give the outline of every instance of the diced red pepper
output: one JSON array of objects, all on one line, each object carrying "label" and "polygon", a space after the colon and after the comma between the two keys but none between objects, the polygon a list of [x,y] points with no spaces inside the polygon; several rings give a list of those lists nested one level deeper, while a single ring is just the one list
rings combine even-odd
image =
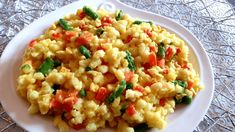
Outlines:
[{"label": "diced red pepper", "polygon": [[87,45],[92,41],[93,37],[92,33],[88,32],[85,32],[79,36],[76,40],[78,46],[83,45]]},{"label": "diced red pepper", "polygon": [[72,31],[69,31],[65,32],[65,38],[64,38],[66,42],[70,42],[72,37],[77,36],[77,33]]},{"label": "diced red pepper", "polygon": [[133,77],[134,73],[135,72],[128,71],[124,73],[126,82],[130,82]]},{"label": "diced red pepper", "polygon": [[149,63],[145,63],[141,65],[145,68],[144,69],[148,70],[147,69],[151,68],[150,64]]},{"label": "diced red pepper", "polygon": [[126,39],[125,43],[128,43],[134,38],[130,35],[128,35]]},{"label": "diced red pepper", "polygon": [[52,36],[53,39],[58,39],[62,37],[62,34],[60,33],[53,33]]},{"label": "diced red pepper", "polygon": [[37,79],[35,83],[36,85],[37,86],[40,88],[42,87],[42,81],[38,80]]},{"label": "diced red pepper", "polygon": [[82,19],[86,16],[86,13],[85,12],[82,12],[79,14],[79,18]]},{"label": "diced red pepper", "polygon": [[107,16],[105,16],[101,18],[102,27],[103,26],[108,26],[112,24],[112,20],[111,17]]},{"label": "diced red pepper", "polygon": [[104,50],[105,52],[105,50],[102,46],[98,46],[97,49],[98,50]]},{"label": "diced red pepper", "polygon": [[73,109],[73,105],[77,102],[77,98],[71,97],[66,98],[63,102],[63,107],[65,111],[71,111]]},{"label": "diced red pepper", "polygon": [[64,117],[68,120],[72,119],[73,117],[74,116],[70,113],[72,112],[68,112],[64,114]]},{"label": "diced red pepper", "polygon": [[107,97],[109,93],[108,89],[103,87],[102,87],[100,88],[99,88],[98,92],[96,94],[95,99],[99,101],[104,101]]},{"label": "diced red pepper", "polygon": [[154,46],[150,46],[149,49],[150,47],[150,52],[152,52],[156,53],[157,52],[157,48]]},{"label": "diced red pepper", "polygon": [[102,65],[109,65],[109,62],[106,61],[102,58],[101,57]]},{"label": "diced red pepper", "polygon": [[77,96],[76,98],[77,92],[65,92],[61,90],[59,90],[58,92],[57,90],[55,97],[53,98],[52,99],[50,104],[54,111],[71,111],[73,107],[73,106],[77,101]]},{"label": "diced red pepper", "polygon": [[150,66],[154,66],[158,65],[156,53],[152,52],[151,52],[149,56],[149,62]]},{"label": "diced red pepper", "polygon": [[64,110],[69,112],[70,111],[73,109],[73,105],[76,104],[77,100],[78,102],[78,98],[76,97],[69,97],[65,99],[63,103],[63,106]]},{"label": "diced red pepper", "polygon": [[161,60],[157,60],[157,65],[161,67],[162,69],[165,65],[165,59],[159,59]]},{"label": "diced red pepper", "polygon": [[73,125],[72,128],[78,130],[85,128],[85,125],[83,124],[75,124],[77,125]]},{"label": "diced red pepper", "polygon": [[164,69],[163,72],[163,74],[168,74],[169,73],[168,69]]},{"label": "diced red pepper", "polygon": [[192,81],[188,81],[188,89],[189,89],[193,88],[194,84]]},{"label": "diced red pepper", "polygon": [[104,27],[101,25],[95,27],[98,29]]},{"label": "diced red pepper", "polygon": [[118,80],[115,75],[109,72],[105,74],[105,81],[107,84],[109,83],[113,84],[111,83],[116,83]]},{"label": "diced red pepper", "polygon": [[89,44],[89,42],[86,38],[82,37],[79,37],[76,39],[77,45],[81,46],[79,45],[85,45]]},{"label": "diced red pepper", "polygon": [[68,94],[67,97],[75,97],[79,94],[78,93],[77,91],[70,91],[66,94]]},{"label": "diced red pepper", "polygon": [[178,55],[181,51],[181,49],[177,47],[176,50],[176,55]]},{"label": "diced red pepper", "polygon": [[102,23],[101,27],[110,26],[112,24],[106,23]]},{"label": "diced red pepper", "polygon": [[183,65],[182,68],[190,70],[190,67],[187,65]]},{"label": "diced red pepper", "polygon": [[129,105],[126,110],[126,111],[129,116],[133,116],[136,112],[134,105]]},{"label": "diced red pepper", "polygon": [[81,24],[80,23],[79,27],[82,31],[87,30],[88,26],[89,25]]},{"label": "diced red pepper", "polygon": [[32,40],[29,44],[30,49],[31,48],[36,44],[37,44],[37,41],[36,40]]},{"label": "diced red pepper", "polygon": [[146,82],[145,81],[144,86],[150,86],[155,83],[153,82]]},{"label": "diced red pepper", "polygon": [[182,63],[181,68],[190,70],[190,68],[187,63],[188,62],[183,62],[183,65]]},{"label": "diced red pepper", "polygon": [[55,99],[61,103],[63,103],[63,101],[66,97],[67,95],[65,94],[67,93],[61,90],[57,90],[56,94]]},{"label": "diced red pepper", "polygon": [[161,106],[165,106],[166,102],[166,99],[165,98],[161,98],[159,101],[159,105]]},{"label": "diced red pepper", "polygon": [[77,35],[77,32],[71,31],[66,31],[65,34],[66,36],[70,36],[73,37]]},{"label": "diced red pepper", "polygon": [[133,89],[142,93],[144,93],[144,88],[140,86],[135,86]]},{"label": "diced red pepper", "polygon": [[62,103],[57,100],[54,98],[53,97],[50,103],[50,107],[54,109],[55,110],[62,110],[63,108],[63,107]]},{"label": "diced red pepper", "polygon": [[173,49],[170,47],[168,47],[166,51],[166,59],[169,60],[172,58],[173,54]]},{"label": "diced red pepper", "polygon": [[151,38],[152,37],[152,33],[149,29],[145,29],[144,32]]}]

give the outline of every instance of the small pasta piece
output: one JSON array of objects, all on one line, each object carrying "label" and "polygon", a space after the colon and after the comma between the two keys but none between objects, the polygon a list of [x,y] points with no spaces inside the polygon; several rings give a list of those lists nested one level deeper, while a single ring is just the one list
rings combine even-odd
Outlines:
[{"label": "small pasta piece", "polygon": [[38,100],[39,109],[42,115],[43,114],[44,115],[48,113],[49,109],[50,102],[50,98],[51,98],[50,94],[44,94],[46,95],[41,95]]},{"label": "small pasta piece", "polygon": [[54,125],[58,127],[60,130],[60,132],[69,132],[69,127],[66,122],[63,121],[60,116],[56,116],[54,119]]},{"label": "small pasta piece", "polygon": [[108,72],[109,68],[108,70],[108,66],[104,65],[101,65],[97,67],[97,70],[102,73],[103,73],[103,74]]},{"label": "small pasta piece", "polygon": [[43,74],[39,72],[38,72],[34,74],[34,78],[38,80],[43,80],[45,78]]},{"label": "small pasta piece", "polygon": [[97,130],[97,127],[95,123],[90,123],[86,126],[86,130],[89,132],[93,132]]},{"label": "small pasta piece", "polygon": [[39,112],[39,108],[37,103],[32,103],[28,109],[28,112],[31,114],[35,114]]},{"label": "small pasta piece", "polygon": [[129,99],[134,102],[136,99],[143,95],[141,92],[129,89],[126,91],[126,93],[125,98],[128,99]]},{"label": "small pasta piece", "polygon": [[125,78],[124,72],[118,69],[119,70],[114,70],[114,74],[119,81],[126,79]]},{"label": "small pasta piece", "polygon": [[162,128],[166,127],[166,121],[162,119],[164,118],[161,117],[161,113],[159,112],[152,112],[148,111],[150,112],[145,112],[144,116],[146,120],[149,127],[153,127],[162,129]]}]

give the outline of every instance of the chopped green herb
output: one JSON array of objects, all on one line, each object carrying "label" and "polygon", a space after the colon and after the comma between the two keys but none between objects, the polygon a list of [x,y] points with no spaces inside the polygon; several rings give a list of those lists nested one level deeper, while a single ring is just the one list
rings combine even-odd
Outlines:
[{"label": "chopped green herb", "polygon": [[126,105],[122,105],[121,109],[120,110],[121,114],[124,114],[126,110],[127,106]]},{"label": "chopped green herb", "polygon": [[54,63],[54,67],[56,67],[61,66],[61,62],[59,60],[55,60]]},{"label": "chopped green herb", "polygon": [[138,125],[134,127],[134,132],[144,132],[149,129],[150,129],[146,123],[141,123],[143,124],[138,124]]},{"label": "chopped green herb", "polygon": [[52,58],[46,58],[46,59],[41,66],[40,66],[38,71],[41,72],[45,77],[46,75],[46,74],[50,72],[54,67],[54,62]]},{"label": "chopped green herb", "polygon": [[108,103],[112,103],[115,99],[115,98],[119,97],[124,90],[125,90],[126,86],[126,82],[127,81],[123,80],[119,83],[119,86],[116,91],[115,91],[108,97],[107,101]]},{"label": "chopped green herb", "polygon": [[90,8],[86,6],[83,7],[83,12],[87,13],[85,14],[91,17],[92,19],[97,20],[95,19],[99,18],[98,14],[95,12]]},{"label": "chopped green herb", "polygon": [[131,71],[137,70],[136,69],[136,68],[134,60],[131,55],[131,54],[127,49],[126,54],[127,54],[125,58],[128,62],[128,66]]},{"label": "chopped green herb", "polygon": [[86,96],[86,91],[83,89],[81,89],[79,93],[80,94],[80,98],[81,96],[82,98]]},{"label": "chopped green herb", "polygon": [[184,97],[180,99],[176,99],[176,97],[174,97],[175,103],[178,104],[182,104],[180,103],[187,104],[191,104],[192,100],[192,97],[190,96],[184,96]]},{"label": "chopped green herb", "polygon": [[175,96],[174,99],[176,104],[181,104],[182,103],[182,99],[177,99]]},{"label": "chopped green herb", "polygon": [[55,95],[57,90],[60,89],[61,85],[57,84],[54,84],[52,87],[54,91],[53,92],[54,96]]},{"label": "chopped green herb", "polygon": [[103,34],[104,30],[103,28],[100,28],[96,30],[96,35],[100,36],[101,35]]},{"label": "chopped green herb", "polygon": [[139,25],[143,22],[141,21],[137,20],[132,23],[135,24]]},{"label": "chopped green herb", "polygon": [[117,12],[116,19],[118,21],[122,19],[123,14],[122,10],[118,10]]},{"label": "chopped green herb", "polygon": [[149,23],[152,27],[153,23],[152,21],[149,21],[145,23]]},{"label": "chopped green herb", "polygon": [[71,25],[67,24],[69,23],[63,19],[59,19],[59,21],[58,22],[61,27],[66,30],[72,30],[73,29]]},{"label": "chopped green herb", "polygon": [[85,46],[80,46],[79,49],[80,53],[84,55],[87,59],[91,57],[90,52]]},{"label": "chopped green herb", "polygon": [[165,49],[164,45],[160,45],[158,48],[157,56],[161,58],[164,58],[165,56]]},{"label": "chopped green herb", "polygon": [[126,87],[126,81],[124,80],[123,79],[120,83],[118,88],[115,94],[117,98],[118,97],[119,97]]},{"label": "chopped green herb", "polygon": [[85,71],[91,71],[93,69],[89,67],[87,67],[86,66]]},{"label": "chopped green herb", "polygon": [[191,104],[192,100],[192,97],[188,96],[184,96],[182,99],[182,103],[187,104]]},{"label": "chopped green herb", "polygon": [[126,88],[127,89],[132,89],[133,88],[133,84],[132,83],[127,83]]},{"label": "chopped green herb", "polygon": [[116,98],[115,93],[112,93],[107,99],[107,100],[108,103],[112,103],[115,99]]},{"label": "chopped green herb", "polygon": [[176,80],[173,82],[176,86],[178,84],[180,86],[184,88],[188,87],[187,86],[187,82],[179,80]]}]

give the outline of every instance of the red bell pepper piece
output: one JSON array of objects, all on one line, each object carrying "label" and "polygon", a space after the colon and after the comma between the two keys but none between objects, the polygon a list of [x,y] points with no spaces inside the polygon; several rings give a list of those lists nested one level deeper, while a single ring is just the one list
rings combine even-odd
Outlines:
[{"label": "red bell pepper piece", "polygon": [[102,87],[100,88],[99,88],[98,92],[96,94],[95,99],[99,101],[104,101],[107,97],[109,93],[108,89],[103,87]]},{"label": "red bell pepper piece", "polygon": [[149,56],[149,62],[150,66],[156,66],[158,64],[157,59],[156,53],[152,52],[151,52]]},{"label": "red bell pepper piece", "polygon": [[133,116],[136,112],[134,105],[129,105],[126,110],[126,111],[129,116]]},{"label": "red bell pepper piece", "polygon": [[124,73],[126,82],[130,82],[133,77],[134,73],[135,72],[128,71]]}]

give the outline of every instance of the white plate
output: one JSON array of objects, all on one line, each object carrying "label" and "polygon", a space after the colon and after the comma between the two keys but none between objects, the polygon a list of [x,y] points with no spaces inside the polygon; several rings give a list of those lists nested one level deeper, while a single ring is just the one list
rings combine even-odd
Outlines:
[{"label": "white plate", "polygon": [[[37,20],[24,29],[17,35],[12,39],[5,49],[1,57],[0,64],[0,85],[1,83],[0,92],[0,99],[2,104],[4,108],[11,117],[22,127],[29,131],[40,132],[48,131],[53,132],[59,130],[53,126],[52,120],[38,115],[29,115],[27,112],[28,105],[16,92],[16,80],[19,73],[19,69],[23,53],[26,46],[29,41],[37,37],[54,22],[65,15],[75,13],[78,8],[82,8],[85,4],[91,6],[95,9],[99,7],[100,8],[108,8],[112,11],[116,9],[120,9],[129,14],[133,17],[145,20],[150,20],[159,25],[166,28],[171,32],[176,34],[186,41],[190,48],[190,59],[196,69],[200,74],[201,80],[205,87],[194,99],[191,105],[189,105],[186,107],[177,108],[175,113],[171,114],[168,118],[168,126],[162,131],[167,132],[177,131],[184,132],[188,132],[193,131],[198,124],[201,120],[207,111],[209,106],[212,99],[214,88],[214,83],[212,70],[211,65],[207,56],[203,48],[201,43],[197,40],[195,36],[185,28],[172,20],[162,16],[132,8],[123,4],[118,1],[113,0],[111,4],[109,0],[101,0],[97,1],[91,0],[81,0],[71,4],[57,10]],[[107,128],[106,131],[110,131]]]}]

